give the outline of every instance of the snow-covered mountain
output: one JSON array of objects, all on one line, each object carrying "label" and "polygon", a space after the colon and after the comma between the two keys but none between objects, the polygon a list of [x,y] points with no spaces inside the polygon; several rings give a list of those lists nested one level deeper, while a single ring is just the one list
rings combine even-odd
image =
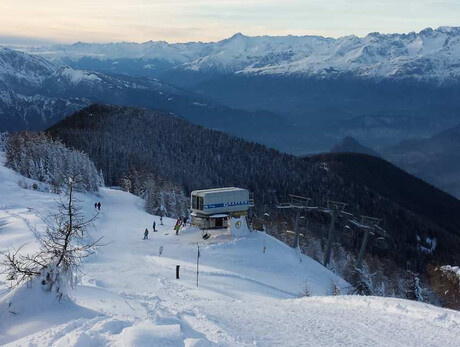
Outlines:
[{"label": "snow-covered mountain", "polygon": [[[206,242],[197,230],[186,228],[177,236],[172,231],[175,221],[164,217],[164,225],[159,225],[157,217],[144,212],[142,200],[128,193],[103,187],[98,196],[91,194],[77,194],[85,215],[92,215],[94,201],[101,201],[103,213],[96,221],[91,239],[103,238],[104,247],[94,255],[85,259],[83,272],[78,274],[76,287],[68,292],[70,299],[58,300],[53,293],[45,292],[37,282],[5,294],[6,283],[4,275],[0,275],[0,344],[18,346],[272,346],[385,346],[397,344],[407,346],[457,346],[460,318],[459,312],[412,301],[390,298],[331,295],[333,283],[345,291],[348,284],[318,263],[262,232],[247,232],[236,237],[226,232],[216,232]],[[44,225],[39,216],[47,214],[55,208],[57,195],[19,187],[17,181],[33,182],[4,167],[4,154],[0,152],[0,252],[26,244],[20,252],[32,252],[38,247],[35,226],[39,232]],[[142,231],[157,219],[158,232],[150,234],[150,240],[142,240]],[[197,242],[200,244],[200,263],[199,286],[196,285]],[[180,265],[180,280],[175,279],[176,265]],[[308,287],[311,297],[301,297]]]},{"label": "snow-covered mountain", "polygon": [[30,89],[37,88],[37,92],[49,83],[59,83],[64,88],[68,88],[72,85],[74,86],[78,85],[86,87],[90,86],[92,83],[101,82],[102,78],[96,73],[78,70],[73,69],[67,66],[58,66],[41,57],[24,53],[19,51],[9,49],[5,47],[0,47],[0,87],[5,90],[24,89]]},{"label": "snow-covered mountain", "polygon": [[64,74],[59,76],[60,72],[55,66],[45,59],[0,47],[0,130],[15,130],[25,128],[35,129],[39,128],[55,119],[59,119],[85,105],[89,102],[82,98],[63,98],[56,92],[50,91],[45,87],[53,78],[60,79],[65,79],[65,71],[61,70]]},{"label": "snow-covered mountain", "polygon": [[210,103],[200,97],[153,78],[111,75],[73,68],[66,65],[55,64],[41,57],[5,48],[0,48],[0,130],[42,129],[55,123],[59,120],[92,103],[103,103],[129,105],[167,110],[197,123],[208,127],[226,130],[242,136],[248,131],[231,125],[238,121],[249,125],[257,122],[263,116],[266,124],[274,123],[279,125],[281,121],[279,116],[268,112],[254,113],[231,109]]},{"label": "snow-covered mountain", "polygon": [[169,44],[163,41],[151,41],[139,44],[133,43],[90,44],[78,43],[71,45],[57,45],[49,47],[29,48],[29,52],[39,54],[56,61],[70,61],[91,60],[108,61],[112,64],[119,64],[119,60],[140,60],[145,74],[150,70],[161,70],[176,69],[188,71],[256,75],[298,75],[320,77],[328,77],[347,74],[363,78],[387,78],[427,80],[434,80],[439,82],[456,81],[460,76],[460,27],[440,27],[434,30],[429,28],[417,33],[413,32],[406,34],[389,34],[371,33],[364,37],[347,36],[336,39],[317,36],[267,36],[251,37],[238,33],[229,38],[218,42],[206,43],[197,42]]},{"label": "snow-covered mountain", "polygon": [[[370,34],[364,37],[349,36],[336,39],[316,36],[250,37],[239,34],[218,42],[205,43],[199,42],[171,44],[164,42],[90,44],[86,43],[29,48],[27,51],[53,62],[56,66],[66,65],[75,70],[96,71],[87,75],[86,82],[98,88],[71,88],[70,96],[89,99],[94,102],[114,103],[169,110],[206,127],[223,130],[248,139],[260,142],[287,152],[300,155],[328,150],[337,142],[349,135],[377,150],[410,138],[428,137],[459,123],[460,97],[460,27],[441,27],[435,30],[426,29],[418,33],[398,34]],[[148,92],[152,87],[130,88],[142,77],[149,79],[153,78],[166,82],[153,90],[164,92],[163,97]],[[129,88],[122,82],[105,83],[101,74],[119,80],[131,79]],[[41,102],[35,112],[42,112],[38,118],[47,118],[42,109],[51,107],[52,102]],[[236,110],[255,112],[263,111],[263,116],[248,116]],[[189,100],[178,102],[179,98],[169,94],[189,94]],[[72,75],[74,81],[81,79],[66,69],[62,82]],[[209,105],[223,105],[233,110],[223,111]],[[164,86],[176,86],[175,90],[165,93]],[[18,104],[20,118],[27,113]],[[103,80],[95,81],[95,76]]]},{"label": "snow-covered mountain", "polygon": [[0,47],[0,85],[4,88],[11,84],[16,85],[20,84],[34,86],[38,86],[50,75],[54,72],[55,68],[53,64],[46,60],[37,56],[30,55],[2,47]]},{"label": "snow-covered mountain", "polygon": [[4,47],[0,47],[0,121],[0,130],[41,129],[50,125],[92,102],[131,104],[147,107],[152,105],[161,108],[174,98],[176,102],[180,99],[182,104],[189,104],[193,107],[193,101],[181,99],[186,93],[179,89],[157,80],[149,78],[133,78],[126,76],[110,76],[97,72],[75,69],[65,65],[54,64],[44,58],[9,49]]}]

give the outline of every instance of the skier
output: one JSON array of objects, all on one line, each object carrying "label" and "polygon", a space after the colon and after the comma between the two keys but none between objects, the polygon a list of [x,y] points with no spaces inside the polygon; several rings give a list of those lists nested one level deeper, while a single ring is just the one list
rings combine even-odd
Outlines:
[{"label": "skier", "polygon": [[153,221],[153,232],[156,232],[156,223],[157,222]]},{"label": "skier", "polygon": [[179,233],[180,227],[180,223],[176,224],[175,228],[174,228],[176,232],[176,235],[180,234]]},{"label": "skier", "polygon": [[163,218],[161,214],[160,219],[160,224],[163,225]]},{"label": "skier", "polygon": [[95,209],[97,209],[98,205],[96,201],[94,205]]},{"label": "skier", "polygon": [[147,228],[146,227],[144,234],[144,238],[142,239],[147,240],[148,238],[148,234],[149,232]]},{"label": "skier", "polygon": [[101,207],[101,202],[98,202],[97,205],[98,210],[100,211]]}]

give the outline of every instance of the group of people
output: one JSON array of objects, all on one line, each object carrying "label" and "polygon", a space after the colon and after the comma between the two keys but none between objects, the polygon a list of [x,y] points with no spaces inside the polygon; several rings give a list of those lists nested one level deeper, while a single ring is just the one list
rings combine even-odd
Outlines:
[{"label": "group of people", "polygon": [[[149,231],[147,227],[144,232],[144,240],[148,239],[148,237]],[[154,219],[152,226],[153,233],[154,232],[158,232],[158,230],[156,230],[156,222]],[[160,221],[162,225],[162,218],[160,215]]]},{"label": "group of people", "polygon": [[94,206],[96,210],[97,209],[99,212],[101,209],[101,202],[95,202]]},{"label": "group of people", "polygon": [[[178,218],[174,227],[174,229],[176,233],[176,235],[178,235],[181,228],[181,227],[186,226],[187,220],[187,218],[186,217],[182,218]],[[144,232],[144,238],[142,239],[146,240],[148,239],[149,231],[149,230],[147,227]],[[156,222],[154,219],[152,227],[153,232],[157,232],[158,231],[156,228]],[[161,225],[163,225],[162,220],[162,216],[160,216],[160,221]]]}]

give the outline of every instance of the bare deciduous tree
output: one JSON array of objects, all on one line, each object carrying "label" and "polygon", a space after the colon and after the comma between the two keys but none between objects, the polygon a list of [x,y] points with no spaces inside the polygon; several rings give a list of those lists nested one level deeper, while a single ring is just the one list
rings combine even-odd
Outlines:
[{"label": "bare deciduous tree", "polygon": [[1,264],[13,288],[36,277],[41,277],[41,284],[47,291],[55,291],[61,298],[65,293],[65,287],[66,281],[72,283],[73,276],[82,265],[82,260],[94,253],[101,239],[91,240],[88,234],[88,230],[98,215],[97,211],[90,219],[85,219],[78,204],[79,202],[74,195],[74,188],[80,177],[69,178],[65,200],[62,196],[57,205],[57,211],[43,219],[46,224],[45,232],[38,234],[41,247],[37,253],[24,255],[19,253],[22,247],[15,251],[11,251],[6,254]]}]

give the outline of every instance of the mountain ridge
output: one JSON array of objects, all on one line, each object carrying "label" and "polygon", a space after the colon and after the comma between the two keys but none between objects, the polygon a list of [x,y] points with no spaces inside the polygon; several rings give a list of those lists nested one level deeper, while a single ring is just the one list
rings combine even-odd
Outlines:
[{"label": "mountain ridge", "polygon": [[210,71],[222,73],[257,75],[302,75],[322,78],[351,73],[361,78],[382,79],[388,78],[403,79],[411,79],[441,83],[457,82],[460,75],[458,51],[460,53],[460,27],[439,27],[435,29],[427,28],[418,32],[412,32],[405,34],[392,34],[370,33],[362,38],[352,35],[335,38],[308,35],[302,36],[246,36],[240,33],[216,42],[205,42],[169,43],[162,41],[150,41],[138,44],[125,42],[119,43],[97,44],[78,43],[70,45],[57,45],[41,48],[28,48],[29,53],[40,54],[52,59],[78,60],[85,56],[99,60],[134,59],[162,61],[166,63],[165,69],[175,69],[206,72]]},{"label": "mountain ridge", "polygon": [[442,131],[428,138],[407,140],[390,147],[384,149],[382,153],[385,158],[409,172],[427,181],[457,197],[460,199],[460,125]]},{"label": "mountain ridge", "polygon": [[[251,112],[235,109],[212,103],[198,95],[154,78],[142,77],[133,77],[125,75],[109,75],[94,71],[75,69],[66,65],[53,64],[41,57],[5,48],[0,48],[0,125],[0,131],[8,130],[12,131],[26,129],[34,130],[43,129],[78,110],[95,102],[117,103],[123,105],[162,109],[199,124],[216,129],[224,129],[239,136],[250,137],[261,140],[261,135],[250,130],[256,127],[266,130],[269,126],[278,129],[286,127],[282,117],[272,112],[265,111]],[[244,126],[231,126],[236,122]],[[274,136],[273,130],[267,129]]]}]

